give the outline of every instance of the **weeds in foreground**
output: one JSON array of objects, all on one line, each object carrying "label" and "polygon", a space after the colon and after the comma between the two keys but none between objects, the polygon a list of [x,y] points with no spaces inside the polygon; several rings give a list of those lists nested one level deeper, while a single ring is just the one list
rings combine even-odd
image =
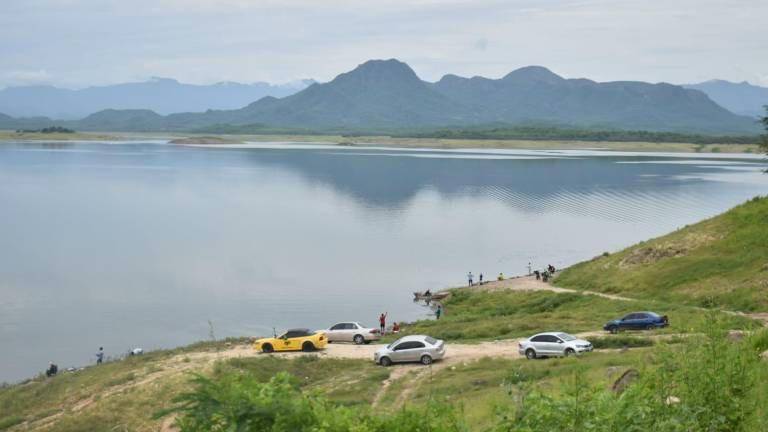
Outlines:
[{"label": "weeds in foreground", "polygon": [[[339,432],[430,431],[462,432],[468,430],[449,405],[431,403],[421,409],[404,409],[392,415],[379,416],[365,410],[348,408],[330,403],[322,397],[301,392],[296,378],[284,372],[280,372],[267,382],[261,382],[251,374],[226,374],[215,381],[199,375],[194,378],[195,390],[180,396],[175,400],[179,404],[174,410],[181,414],[177,424],[182,431],[227,431],[244,430],[286,432],[317,431]],[[163,416],[168,412],[160,412],[157,416]]]},{"label": "weeds in foreground", "polygon": [[644,431],[649,429],[668,431],[751,431],[768,430],[765,401],[768,394],[765,366],[760,360],[756,346],[764,344],[768,337],[766,330],[742,341],[729,341],[724,332],[715,323],[701,337],[693,337],[674,346],[660,344],[656,365],[640,370],[640,378],[620,394],[592,386],[584,380],[584,372],[577,372],[562,396],[555,397],[535,391],[525,385],[514,385],[512,404],[502,414],[495,431],[529,431],[550,430],[573,431]]},{"label": "weeds in foreground", "polygon": [[[636,379],[627,383],[621,393],[590,382],[586,366],[575,365],[575,371],[555,393],[542,392],[537,384],[549,371],[528,372],[519,367],[511,371],[505,382],[511,398],[497,409],[497,417],[488,430],[496,432],[559,430],[564,431],[645,431],[651,429],[663,431],[768,431],[768,371],[758,355],[768,344],[768,329],[734,342],[726,336],[725,328],[715,318],[703,334],[682,339],[673,344],[658,342],[654,361],[639,369]],[[425,403],[386,413],[374,412],[361,406],[349,407],[332,402],[317,393],[302,391],[296,378],[282,371],[266,381],[255,372],[231,369],[220,371],[214,379],[198,376],[194,377],[194,390],[177,398],[175,410],[179,415],[179,425],[182,431],[258,430],[263,431],[345,431],[367,432],[466,431],[470,428],[460,407],[429,398]]]}]

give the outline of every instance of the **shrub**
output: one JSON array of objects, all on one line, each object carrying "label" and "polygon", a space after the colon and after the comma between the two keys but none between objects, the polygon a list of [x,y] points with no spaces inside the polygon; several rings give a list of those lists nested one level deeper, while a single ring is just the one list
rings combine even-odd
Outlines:
[{"label": "shrub", "polygon": [[710,328],[705,336],[690,339],[673,347],[661,346],[657,359],[658,365],[640,371],[640,379],[620,394],[590,385],[583,372],[577,372],[561,397],[555,397],[531,390],[524,385],[517,386],[515,403],[502,412],[496,431],[580,430],[595,431],[642,431],[650,429],[668,431],[742,431],[767,430],[765,401],[768,394],[768,387],[765,383],[765,368],[755,354],[755,341],[728,342],[724,332]]},{"label": "shrub", "polygon": [[646,347],[651,346],[655,343],[651,339],[638,337],[619,335],[620,336],[606,337],[600,337],[590,338],[589,340],[595,349],[605,349],[631,347]]},{"label": "shrub", "polygon": [[0,430],[4,430],[12,427],[21,423],[25,421],[24,417],[16,415],[11,415],[11,416],[0,419]]},{"label": "shrub", "polygon": [[[378,416],[364,410],[334,405],[322,397],[302,392],[295,377],[282,371],[267,382],[260,382],[254,375],[247,373],[230,373],[222,375],[214,381],[199,375],[194,378],[195,389],[175,399],[178,405],[171,411],[179,412],[178,426],[185,432],[224,431],[323,432],[379,432],[398,432],[435,431],[458,432],[467,430],[452,407],[431,401],[423,409],[404,409],[393,415]],[[157,417],[165,415],[168,411],[158,413]]]},{"label": "shrub", "polygon": [[764,329],[751,335],[749,339],[749,343],[757,353],[761,353],[768,350],[768,330]]}]

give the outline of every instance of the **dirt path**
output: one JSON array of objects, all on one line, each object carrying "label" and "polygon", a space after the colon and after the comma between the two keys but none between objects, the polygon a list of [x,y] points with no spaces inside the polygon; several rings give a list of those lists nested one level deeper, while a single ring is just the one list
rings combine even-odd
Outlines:
[{"label": "dirt path", "polygon": [[501,281],[493,281],[485,283],[481,286],[476,286],[478,290],[495,291],[505,290],[518,291],[546,291],[560,293],[573,293],[587,295],[592,295],[608,299],[622,301],[633,301],[636,299],[609,294],[591,291],[584,291],[553,286],[540,280],[536,280],[534,276],[523,276],[506,279]]}]

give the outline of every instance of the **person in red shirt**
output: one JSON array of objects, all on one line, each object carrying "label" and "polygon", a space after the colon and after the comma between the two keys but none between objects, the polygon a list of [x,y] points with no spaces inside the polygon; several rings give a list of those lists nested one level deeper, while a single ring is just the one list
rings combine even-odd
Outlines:
[{"label": "person in red shirt", "polygon": [[387,313],[382,313],[379,318],[381,334],[384,335],[385,333],[386,323],[386,319]]}]

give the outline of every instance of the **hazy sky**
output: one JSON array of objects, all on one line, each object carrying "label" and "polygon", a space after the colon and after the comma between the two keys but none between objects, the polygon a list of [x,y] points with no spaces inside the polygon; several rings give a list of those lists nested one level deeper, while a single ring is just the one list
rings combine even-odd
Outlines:
[{"label": "hazy sky", "polygon": [[72,87],[140,80],[153,76],[173,77],[185,82],[208,83],[227,80],[284,82],[305,77],[326,81],[370,58],[397,58],[409,63],[423,80],[436,80],[445,73],[499,77],[516,68],[533,64],[543,65],[566,77],[587,77],[598,80],[638,80],[683,83],[719,78],[768,85],[768,1],[722,0],[392,0],[388,1],[292,0],[0,0],[0,86],[46,83]]}]

